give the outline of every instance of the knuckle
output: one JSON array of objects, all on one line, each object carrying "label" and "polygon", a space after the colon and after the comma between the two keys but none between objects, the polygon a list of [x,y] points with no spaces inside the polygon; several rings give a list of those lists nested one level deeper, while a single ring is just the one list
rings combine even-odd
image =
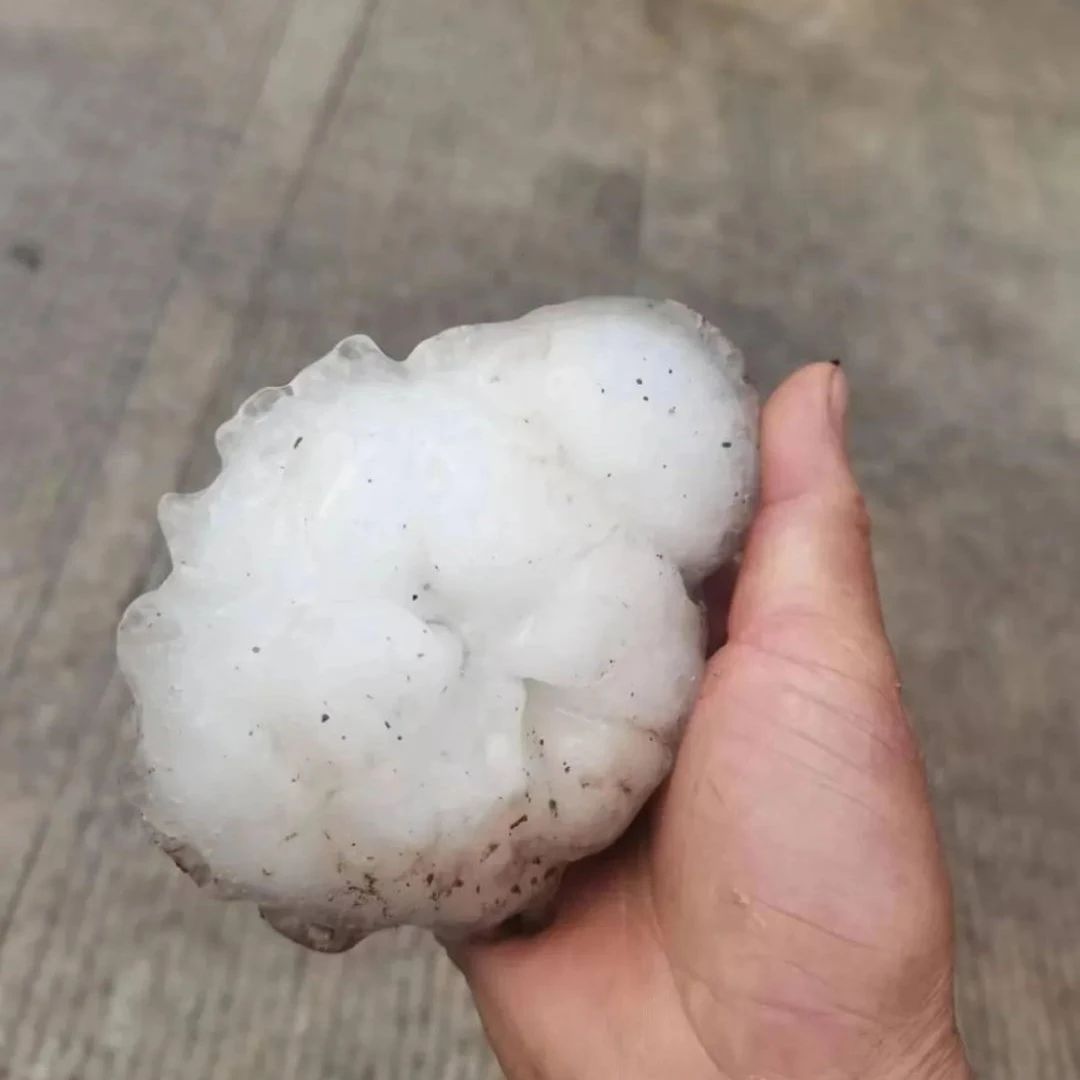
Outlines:
[{"label": "knuckle", "polygon": [[852,507],[852,518],[855,529],[865,540],[869,541],[872,533],[872,519],[867,505],[861,493],[857,493],[853,498]]},{"label": "knuckle", "polygon": [[872,518],[864,496],[855,486],[840,493],[838,500],[838,510],[842,516],[862,539],[869,542],[872,531]]}]

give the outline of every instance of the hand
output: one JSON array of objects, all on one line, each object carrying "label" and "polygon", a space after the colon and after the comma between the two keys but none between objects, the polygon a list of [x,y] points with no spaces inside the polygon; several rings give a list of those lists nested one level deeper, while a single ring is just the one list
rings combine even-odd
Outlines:
[{"label": "hand", "polygon": [[554,923],[537,936],[467,946],[454,956],[467,976],[495,1051],[512,1080],[712,1080],[793,1080],[837,1078],[926,1080],[970,1076],[954,1025],[950,894],[918,749],[900,701],[897,674],[884,633],[870,555],[867,518],[844,452],[845,377],[834,365],[803,368],[776,391],[762,416],[762,503],[749,539],[729,614],[727,644],[713,656],[670,781],[619,846],[568,873]]}]

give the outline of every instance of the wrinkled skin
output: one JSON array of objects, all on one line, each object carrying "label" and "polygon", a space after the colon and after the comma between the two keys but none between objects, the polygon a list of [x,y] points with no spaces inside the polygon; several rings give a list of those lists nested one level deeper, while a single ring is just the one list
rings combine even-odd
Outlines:
[{"label": "wrinkled skin", "polygon": [[602,1077],[701,1080],[796,1080],[969,1077],[954,1023],[950,894],[917,745],[901,705],[896,670],[882,627],[863,507],[844,455],[842,427],[847,385],[840,370],[825,364],[808,367],[788,380],[770,400],[762,420],[763,492],[728,617],[728,643],[716,653],[669,784],[618,847],[570,875],[554,923],[538,935],[470,946],[454,953],[470,982],[495,1051],[512,1080],[565,1080]]}]

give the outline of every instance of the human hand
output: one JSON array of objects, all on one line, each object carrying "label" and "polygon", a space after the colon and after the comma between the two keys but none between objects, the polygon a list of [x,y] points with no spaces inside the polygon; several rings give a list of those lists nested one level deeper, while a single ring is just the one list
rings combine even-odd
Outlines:
[{"label": "human hand", "polygon": [[713,656],[670,781],[620,844],[568,873],[553,925],[532,937],[469,945],[454,955],[469,980],[494,1050],[512,1080],[646,1080],[825,1080],[942,1080],[970,1076],[954,1023],[950,894],[916,740],[903,712],[894,662],[884,632],[871,561],[866,515],[842,445],[847,382],[838,367],[817,363],[797,372],[774,393],[762,415],[762,503],[751,532],[728,617],[728,643]]}]

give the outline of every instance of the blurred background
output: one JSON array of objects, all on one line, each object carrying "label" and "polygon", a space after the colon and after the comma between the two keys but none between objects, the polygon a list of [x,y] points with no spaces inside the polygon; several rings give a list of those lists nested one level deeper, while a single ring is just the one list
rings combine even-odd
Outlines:
[{"label": "blurred background", "polygon": [[805,360],[843,356],[854,389],[853,450],[874,516],[882,589],[929,767],[956,883],[962,1024],[981,1078],[1059,1080],[1080,1076],[1080,356],[1080,7],[1070,0],[192,0],[0,0],[0,975],[0,1077],[4,1080],[362,1080],[497,1077],[459,978],[421,934],[382,935],[342,958],[313,957],[269,933],[248,908],[210,903],[149,845],[125,796],[125,694],[114,673],[112,630],[125,603],[164,569],[152,510],[161,491],[201,485],[213,471],[211,432],[253,388],[287,379],[351,330],[368,331],[394,355],[447,324],[513,316],[541,303],[592,293],[638,293],[681,299],[717,322],[743,349],[762,389]]}]

